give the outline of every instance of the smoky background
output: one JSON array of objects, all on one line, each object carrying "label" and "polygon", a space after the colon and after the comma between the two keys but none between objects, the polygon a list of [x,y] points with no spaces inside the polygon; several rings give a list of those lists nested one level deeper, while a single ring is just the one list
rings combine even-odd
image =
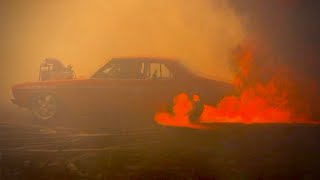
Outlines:
[{"label": "smoky background", "polygon": [[319,83],[319,50],[319,24],[317,20],[319,3],[315,3],[296,0],[275,0],[265,1],[243,0],[127,0],[120,1],[112,0],[105,1],[101,0],[88,1],[82,0],[59,1],[21,0],[1,0],[0,5],[0,55],[1,67],[0,104],[7,106],[10,99],[10,87],[15,83],[26,81],[33,81],[37,79],[39,67],[44,58],[51,57],[60,59],[67,64],[72,64],[78,75],[88,77],[100,66],[113,56],[153,56],[168,57],[180,59],[189,66],[198,72],[217,79],[232,80],[234,73],[232,61],[232,52],[245,41],[251,40],[263,47],[260,51],[262,55],[256,65],[273,69],[281,65],[285,65],[291,69],[296,78],[307,79]]},{"label": "smoky background", "polygon": [[229,51],[237,44],[241,42],[245,33],[242,18],[236,14],[229,2],[220,0],[214,1],[203,0],[199,1],[167,0],[130,0],[120,1],[112,0],[104,1],[100,0],[90,1],[81,0],[61,1],[45,1],[33,0],[27,1],[15,0],[13,1],[1,1],[1,59],[2,63],[1,78],[1,96],[6,102],[8,98],[9,88],[12,84],[23,81],[32,81],[37,79],[39,66],[43,59],[49,57],[60,59],[65,63],[72,64],[78,76],[89,76],[110,58],[116,56],[151,56],[168,57],[181,59],[196,70],[207,74],[225,79],[232,79],[228,66]]}]

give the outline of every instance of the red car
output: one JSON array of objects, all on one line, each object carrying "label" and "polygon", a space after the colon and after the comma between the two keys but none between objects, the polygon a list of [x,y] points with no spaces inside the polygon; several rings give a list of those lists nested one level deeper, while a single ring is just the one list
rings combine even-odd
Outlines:
[{"label": "red car", "polygon": [[75,79],[53,80],[33,82],[17,84],[12,87],[12,92],[14,99],[11,100],[16,105],[30,109],[33,114],[37,119],[46,120],[50,120],[62,115],[70,114],[83,115],[93,115],[97,114],[112,115],[112,117],[125,114],[153,115],[162,109],[167,107],[168,104],[172,103],[173,97],[182,92],[200,95],[202,103],[213,104],[217,102],[224,96],[232,93],[232,87],[229,83],[208,79],[194,74],[178,61],[158,58],[136,58],[116,58],[112,59],[102,67],[89,79]]}]

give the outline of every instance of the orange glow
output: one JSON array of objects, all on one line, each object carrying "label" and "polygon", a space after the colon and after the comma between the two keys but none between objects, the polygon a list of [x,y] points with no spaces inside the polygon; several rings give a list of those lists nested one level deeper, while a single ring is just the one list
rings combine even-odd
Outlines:
[{"label": "orange glow", "polygon": [[[185,127],[199,129],[207,129],[206,127],[200,124],[196,124],[190,123],[188,116],[188,113],[192,110],[193,106],[193,101],[190,100],[187,94],[183,93],[181,93],[174,98],[174,105],[172,109],[175,114],[175,116],[173,116],[169,113],[160,113],[156,115],[156,119],[159,124],[166,126],[170,126]],[[198,98],[200,97],[196,95],[195,94],[193,98]]]},{"label": "orange glow", "polygon": [[201,99],[198,95],[193,95],[192,99],[187,96],[187,94],[183,93],[176,96],[174,100],[173,113],[159,113],[155,116],[155,120],[162,125],[194,128],[203,129],[208,129],[208,124],[213,123],[241,123],[245,124],[260,123],[310,123],[317,124],[320,122],[316,121],[310,120],[310,116],[306,113],[297,112],[295,105],[291,105],[295,98],[291,97],[294,91],[295,86],[293,81],[289,79],[285,71],[281,71],[281,73],[275,74],[266,82],[252,80],[251,74],[253,70],[255,57],[253,48],[249,46],[241,47],[241,51],[237,57],[236,62],[239,67],[234,80],[234,85],[241,93],[237,96],[226,96],[215,106],[209,105],[205,105],[202,113],[197,122],[189,121],[189,113],[192,112],[195,103]]}]

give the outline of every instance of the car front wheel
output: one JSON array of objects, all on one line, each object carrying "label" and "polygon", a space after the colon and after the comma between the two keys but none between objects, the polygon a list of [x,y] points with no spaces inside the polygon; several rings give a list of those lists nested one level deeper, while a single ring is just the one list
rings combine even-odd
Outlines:
[{"label": "car front wheel", "polygon": [[35,118],[41,120],[48,120],[53,118],[57,115],[58,105],[57,100],[55,96],[51,94],[38,94],[40,95],[36,95],[32,100],[31,105],[31,110]]}]

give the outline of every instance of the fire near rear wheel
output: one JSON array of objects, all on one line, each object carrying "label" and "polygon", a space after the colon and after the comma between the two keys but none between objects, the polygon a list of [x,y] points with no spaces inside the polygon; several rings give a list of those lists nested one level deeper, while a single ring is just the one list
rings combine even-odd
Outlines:
[{"label": "fire near rear wheel", "polygon": [[[200,97],[197,95],[190,93],[182,93],[175,97],[176,98],[178,98],[178,96],[183,97],[185,102],[190,102],[191,104],[191,109],[188,110],[188,112],[184,112],[187,117],[188,115],[190,123],[195,123],[199,121],[201,115],[202,115],[204,108],[204,104],[200,101]],[[173,107],[177,105],[174,99],[174,101],[170,106],[169,104],[168,111],[173,115],[177,115]]]}]

